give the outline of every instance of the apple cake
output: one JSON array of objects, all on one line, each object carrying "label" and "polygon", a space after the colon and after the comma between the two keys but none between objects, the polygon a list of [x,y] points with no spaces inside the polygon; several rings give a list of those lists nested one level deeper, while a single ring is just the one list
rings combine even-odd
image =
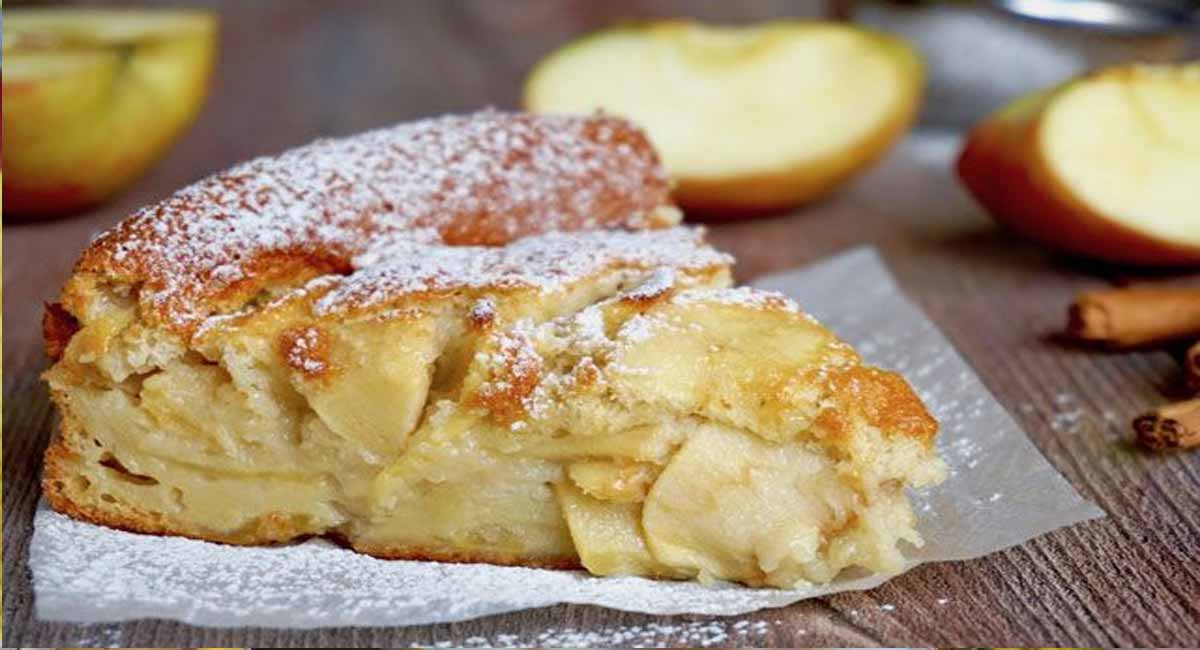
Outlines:
[{"label": "apple cake", "polygon": [[78,518],[122,529],[239,544],[272,544],[323,534],[376,557],[483,562],[779,586],[828,581],[845,566],[892,573],[903,566],[899,541],[921,544],[905,489],[938,483],[945,470],[932,445],[937,425],[901,376],[862,364],[854,351],[780,294],[730,286],[730,257],[706,245],[702,229],[680,226],[659,159],[640,130],[613,117],[534,116],[490,111],[428,120],[313,144],[235,166],[139,211],[90,243],[44,320],[46,350],[55,362],[45,375],[62,422],[45,455],[44,490],[51,507]]}]

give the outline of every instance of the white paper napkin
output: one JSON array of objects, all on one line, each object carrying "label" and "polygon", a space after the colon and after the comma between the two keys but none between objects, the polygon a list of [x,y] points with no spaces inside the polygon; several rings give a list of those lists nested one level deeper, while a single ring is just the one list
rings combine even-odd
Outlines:
[{"label": "white paper napkin", "polygon": [[[379,560],[318,540],[277,548],[240,548],[184,539],[136,535],[79,522],[53,512],[43,505],[37,510],[30,558],[38,617],[44,620],[103,622],[155,617],[201,625],[293,627],[406,625],[453,621],[558,603],[582,603],[653,614],[737,614],[835,592],[869,589],[889,577],[845,573],[828,586],[796,590],[752,589],[730,584],[714,586],[633,578],[596,578],[583,573],[507,567]],[[907,549],[911,567],[924,562],[976,558],[1061,527],[1105,514],[1080,496],[1037,450],[938,330],[900,291],[874,251],[860,247],[809,267],[762,278],[753,285],[787,293],[875,364],[902,372],[942,424],[937,446],[952,470],[946,482],[914,497],[926,546]]]}]

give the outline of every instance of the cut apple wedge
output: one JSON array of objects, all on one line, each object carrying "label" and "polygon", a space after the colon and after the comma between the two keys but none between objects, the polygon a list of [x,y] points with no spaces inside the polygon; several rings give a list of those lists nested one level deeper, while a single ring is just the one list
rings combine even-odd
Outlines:
[{"label": "cut apple wedge", "polygon": [[784,21],[746,27],[718,27],[686,22],[659,22],[617,28],[588,36],[553,53],[533,70],[525,85],[524,104],[536,112],[588,113],[598,109],[628,117],[646,129],[677,184],[676,198],[689,212],[721,217],[772,211],[799,205],[819,197],[882,154],[911,121],[917,109],[923,76],[922,66],[914,50],[898,39],[846,25]]},{"label": "cut apple wedge", "polygon": [[982,121],[970,134],[956,164],[960,178],[995,219],[1028,236],[1071,253],[1113,261],[1147,265],[1200,265],[1200,62],[1182,65],[1126,66],[1103,70],[1021,99]]},{"label": "cut apple wedge", "polygon": [[11,212],[22,215],[45,215],[73,211],[98,203],[136,179],[194,119],[206,95],[215,52],[216,20],[210,13],[180,10],[12,9],[3,12],[3,152],[6,174],[4,190]]}]

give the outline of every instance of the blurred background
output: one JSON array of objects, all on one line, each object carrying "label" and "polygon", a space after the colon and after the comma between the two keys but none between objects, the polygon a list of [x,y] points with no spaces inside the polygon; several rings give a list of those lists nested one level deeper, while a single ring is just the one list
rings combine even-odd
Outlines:
[{"label": "blurred background", "polygon": [[[994,0],[979,2],[890,2],[843,0],[610,0],[508,0],[324,1],[166,0],[142,5],[208,8],[221,16],[218,73],[202,121],[221,125],[225,135],[208,144],[214,158],[232,162],[251,154],[293,146],[311,134],[349,133],[391,122],[488,105],[517,108],[523,77],[542,56],[584,33],[629,20],[684,17],[722,24],[746,24],[781,18],[849,20],[899,35],[914,43],[926,60],[928,83],[920,117],[920,125],[965,128],[1007,100],[1096,67],[1131,61],[1173,61],[1200,55],[1200,0]],[[64,5],[137,6],[137,2],[37,2],[9,0],[7,7]]]},{"label": "blurred background", "polygon": [[[219,23],[214,74],[197,123],[185,131],[164,165],[149,170],[167,176],[139,185],[171,188],[254,155],[276,152],[322,135],[337,136],[410,119],[483,107],[518,108],[524,78],[542,57],[584,34],[623,22],[685,17],[715,24],[742,25],[782,18],[846,20],[902,37],[924,57],[926,83],[915,126],[963,131],[1017,96],[1064,81],[1087,70],[1120,63],[1177,61],[1200,56],[1200,0],[990,0],[978,2],[884,2],[876,0],[621,0],[601,2],[575,0],[317,1],[166,0],[141,6],[203,8],[215,13]],[[139,6],[128,2],[36,2],[8,1],[7,7],[94,6]],[[9,139],[8,163],[14,163],[15,137]],[[9,212],[20,212],[14,197]],[[188,160],[186,168],[171,163]]]}]

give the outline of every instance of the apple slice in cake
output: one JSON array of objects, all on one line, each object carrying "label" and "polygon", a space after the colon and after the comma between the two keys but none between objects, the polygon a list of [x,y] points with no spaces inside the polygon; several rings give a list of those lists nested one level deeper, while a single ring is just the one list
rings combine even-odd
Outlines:
[{"label": "apple slice in cake", "polygon": [[279,543],[310,535],[335,535],[359,551],[380,557],[501,563],[778,586],[827,581],[847,566],[892,573],[902,566],[899,542],[921,543],[904,489],[938,483],[945,472],[931,445],[937,426],[902,377],[864,365],[853,350],[779,294],[730,286],[730,258],[704,243],[702,230],[679,226],[657,158],[641,133],[622,120],[487,113],[431,120],[314,144],[219,173],[137,213],[90,245],[45,320],[47,349],[56,361],[46,375],[63,423],[45,456],[44,489],[52,507],[75,517],[130,530],[241,544]]}]

